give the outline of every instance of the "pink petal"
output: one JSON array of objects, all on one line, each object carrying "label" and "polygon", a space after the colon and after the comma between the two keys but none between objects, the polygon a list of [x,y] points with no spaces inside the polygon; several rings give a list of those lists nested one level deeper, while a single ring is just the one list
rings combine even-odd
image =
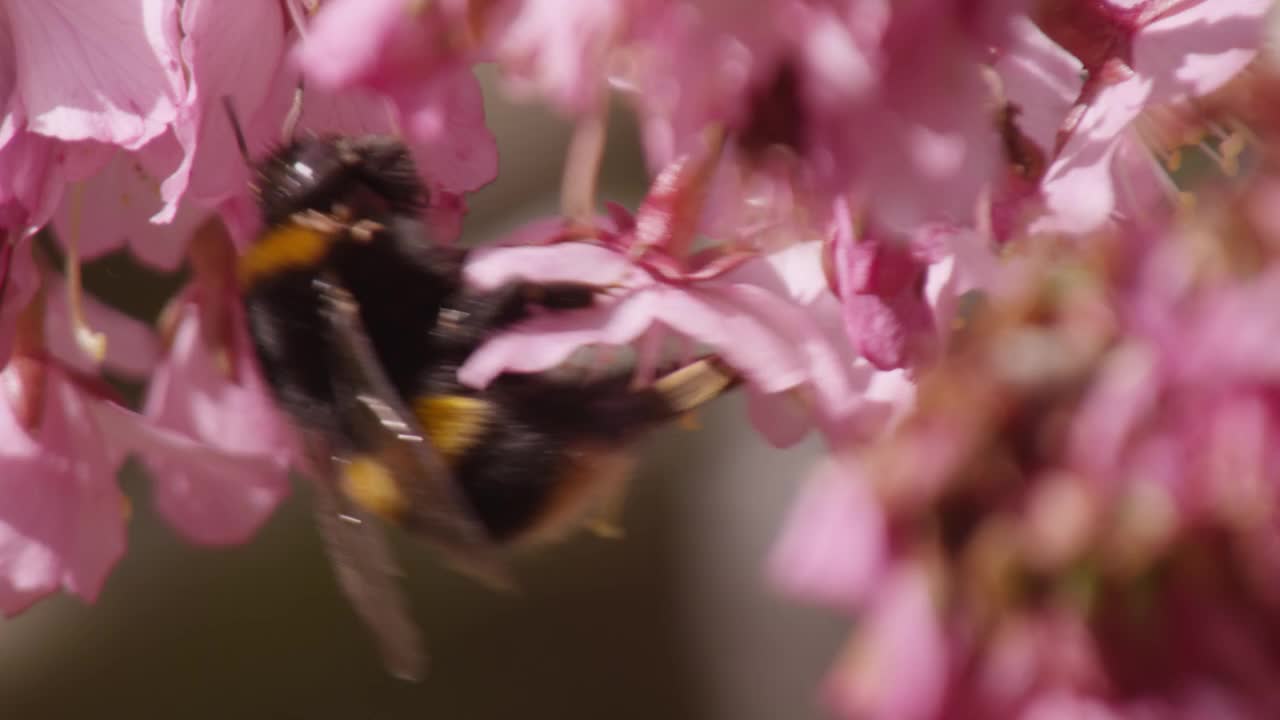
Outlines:
[{"label": "pink petal", "polygon": [[939,714],[947,687],[950,659],[942,621],[930,589],[927,573],[921,568],[909,565],[895,570],[879,588],[854,641],[854,646],[826,680],[825,700],[838,717],[883,720],[929,720]]},{"label": "pink petal", "polygon": [[628,345],[659,321],[726,352],[726,361],[743,370],[770,392],[779,392],[803,382],[805,373],[796,346],[783,339],[778,332],[744,310],[743,305],[766,305],[770,299],[744,288],[724,289],[714,292],[688,292],[660,285],[634,292],[613,305],[533,319],[485,344],[470,357],[458,374],[464,383],[483,387],[505,369],[517,372],[537,372],[561,364],[576,348],[592,344]]},{"label": "pink petal", "polygon": [[[840,434],[872,432],[910,397],[909,388],[897,374],[875,373],[848,348],[837,303],[825,287],[819,262],[820,243],[804,243],[742,265],[718,278],[687,285],[659,285],[614,251],[582,243],[563,243],[552,246],[478,249],[467,274],[481,286],[492,287],[514,276],[539,281],[572,280],[602,284],[623,283],[621,299],[584,311],[562,312],[533,319],[487,342],[460,368],[459,379],[468,385],[483,386],[503,372],[537,372],[557,366],[579,348],[591,344],[628,345],[659,325],[711,346],[767,396],[803,387],[810,407],[825,432]],[[773,442],[784,444],[803,432],[808,423],[792,424],[800,418],[786,409],[761,428]],[[760,400],[752,401],[758,419],[792,399]],[[880,397],[866,395],[884,374]]]},{"label": "pink petal", "polygon": [[317,87],[332,89],[360,84],[379,86],[386,79],[400,80],[401,76],[412,72],[431,51],[435,40],[428,25],[430,18],[412,14],[407,0],[330,0],[311,21],[306,39],[298,47],[297,58],[310,83]]},{"label": "pink petal", "polygon": [[1161,388],[1156,360],[1148,349],[1135,343],[1127,347],[1120,347],[1107,358],[1081,404],[1072,428],[1069,454],[1088,471],[1104,477],[1112,473],[1122,459],[1121,455],[1142,418],[1156,407]]},{"label": "pink petal", "polygon": [[31,253],[30,241],[25,239],[5,238],[5,245],[0,247],[0,278],[8,278],[3,281],[3,289],[0,293],[0,369],[6,364],[12,350],[18,314],[26,307],[39,284],[39,279]]},{"label": "pink petal", "polygon": [[[461,8],[442,4],[417,5],[400,0],[376,0],[372,2],[331,2],[315,17],[307,37],[298,50],[298,60],[312,86],[332,90],[362,87],[383,93],[395,103],[405,139],[433,197],[442,193],[456,195],[475,190],[491,181],[497,174],[497,142],[485,125],[483,99],[468,59],[449,40],[456,27],[467,20],[456,16]],[[442,227],[445,235],[450,235],[452,203],[435,203],[432,222]]]},{"label": "pink petal", "polygon": [[1006,98],[1017,105],[1018,111],[1016,122],[1019,129],[1049,157],[1055,149],[1057,135],[1083,87],[1083,65],[1077,58],[1050,39],[1028,17],[1015,20],[1013,39],[994,66],[1002,81]]},{"label": "pink petal", "polygon": [[1177,338],[1177,355],[1172,359],[1185,383],[1199,383],[1221,381],[1238,381],[1272,383],[1280,378],[1280,354],[1275,352],[1275,338],[1280,337],[1280,317],[1266,309],[1274,302],[1280,302],[1280,270],[1273,269],[1263,273],[1252,281],[1206,296],[1180,325],[1186,336]]},{"label": "pink petal", "polygon": [[8,143],[25,123],[25,118],[20,104],[14,96],[17,85],[17,72],[13,55],[13,41],[11,29],[7,17],[0,12],[0,150]]},{"label": "pink petal", "polygon": [[250,539],[278,504],[287,489],[284,470],[270,458],[235,454],[158,427],[130,426],[122,430],[120,421],[125,411],[111,405],[102,405],[97,418],[108,431],[114,443],[138,453],[154,479],[153,501],[157,509],[175,529],[192,542],[210,545],[240,544]]},{"label": "pink petal", "polygon": [[182,57],[191,70],[191,83],[175,124],[175,132],[185,149],[183,160],[164,183],[163,192],[168,205],[158,219],[167,222],[190,183],[194,194],[204,199],[217,199],[244,188],[243,161],[238,155],[233,134],[223,110],[222,97],[230,97],[243,125],[248,123],[266,101],[283,58],[285,37],[284,15],[279,0],[245,0],[232,4],[210,0],[188,0],[182,7],[181,23],[184,34],[181,46]]},{"label": "pink petal", "polygon": [[851,464],[829,459],[821,462],[790,509],[782,530],[770,554],[768,566],[770,581],[782,591],[797,598],[851,612],[861,605],[880,577],[887,549],[886,522],[877,500],[859,469]]},{"label": "pink petal", "polygon": [[822,243],[818,241],[797,242],[781,250],[760,256],[757,262],[748,263],[738,266],[724,276],[725,281],[755,285],[775,293],[794,303],[811,308],[819,320],[826,318],[832,327],[838,326],[839,312],[834,303],[835,297],[828,286],[821,259]]},{"label": "pink petal", "polygon": [[[860,123],[850,124],[861,137],[873,139],[860,149],[867,165],[859,171],[866,189],[865,204],[883,226],[898,229],[911,228],[923,221],[971,222],[979,194],[994,178],[1000,155],[998,138],[991,122],[987,87],[977,46],[955,22],[940,13],[909,12],[895,7],[892,33],[908,34],[894,43],[881,83],[882,90],[876,103],[861,114]],[[948,62],[938,62],[937,57],[948,57]]]},{"label": "pink petal", "polygon": [[75,2],[71,0],[12,0],[5,5],[12,28],[19,74],[18,82],[31,131],[65,140],[95,140],[136,149],[161,133],[175,117],[184,82],[178,54],[177,3],[173,0],[138,0],[131,2]]},{"label": "pink petal", "polygon": [[800,399],[792,395],[784,393],[767,394],[752,386],[748,385],[746,389],[748,417],[753,427],[773,446],[779,448],[790,448],[805,438],[813,427],[813,421]]},{"label": "pink petal", "polygon": [[81,161],[97,159],[97,152],[31,133],[21,132],[0,150],[0,176],[6,179],[0,186],[0,226],[20,230],[21,235],[31,234],[48,222],[60,202],[70,169],[80,170]]},{"label": "pink petal", "polygon": [[1125,716],[1118,710],[1105,705],[1101,700],[1059,689],[1054,689],[1040,695],[1031,701],[1020,716],[1020,720],[1122,720]]},{"label": "pink petal", "polygon": [[483,100],[478,81],[469,67],[460,64],[440,71],[428,81],[392,91],[391,97],[400,111],[405,137],[412,151],[419,170],[430,187],[458,193],[476,190],[493,180],[497,174],[497,141],[485,124]]},{"label": "pink petal", "polygon": [[1089,103],[1070,137],[1046,172],[1042,182],[1042,190],[1047,208],[1046,216],[1033,222],[1031,232],[1054,232],[1083,233],[1098,228],[1109,219],[1116,206],[1116,191],[1113,180],[1112,160],[1120,143],[1121,136],[1147,103],[1152,89],[1151,80],[1136,75],[1127,80],[1103,87]]},{"label": "pink petal", "polygon": [[237,325],[232,350],[237,377],[233,380],[217,362],[202,336],[201,317],[195,301],[184,304],[167,357],[153,376],[144,405],[144,415],[158,426],[213,444],[223,450],[243,453],[274,456],[282,463],[289,460],[291,435],[283,418],[276,410],[261,376],[244,327]]},{"label": "pink petal", "polygon": [[[11,616],[60,587],[90,602],[95,601],[110,571],[124,551],[124,498],[115,485],[115,463],[91,414],[96,401],[86,399],[61,372],[51,368],[47,376],[46,399],[41,428],[32,436],[19,426],[8,404],[0,401],[0,611]],[[0,384],[14,381],[12,366],[0,373]]]},{"label": "pink petal", "polygon": [[1169,221],[1175,208],[1176,187],[1158,160],[1135,133],[1125,133],[1120,139],[1112,161],[1113,181],[1117,189],[1115,214],[1117,219],[1126,221],[1138,227],[1162,227]]},{"label": "pink petal", "polygon": [[[469,254],[465,270],[467,282],[479,288],[492,289],[512,280],[521,279],[533,282],[579,282],[604,286],[616,284],[632,284],[642,282],[645,276],[624,256],[612,250],[593,244],[567,241],[551,247],[541,246],[494,246],[477,248]],[[557,218],[544,223],[538,223],[535,229],[558,230],[564,221]],[[521,230],[522,236],[530,234],[530,229]]]},{"label": "pink petal", "polygon": [[391,134],[395,132],[392,113],[394,109],[389,100],[378,94],[357,88],[336,92],[319,89],[308,89],[305,94],[302,117],[298,126],[303,130],[351,135],[380,134]]},{"label": "pink petal", "polygon": [[1164,102],[1178,98],[1203,96],[1217,89],[1249,64],[1256,56],[1267,31],[1267,17],[1274,4],[1268,0],[1232,0],[1228,2],[1203,0],[1178,4],[1177,9],[1157,19],[1137,34],[1133,42],[1133,66],[1136,72],[1149,75],[1156,80],[1152,95],[1154,101]]},{"label": "pink petal", "polygon": [[153,473],[157,508],[177,529],[196,542],[211,544],[240,543],[252,536],[288,491],[287,468],[294,454],[292,436],[268,395],[242,328],[237,332],[234,362],[240,377],[235,381],[216,365],[212,353],[201,338],[200,315],[194,302],[185,306],[168,356],[151,381],[143,413],[151,423],[145,431],[124,439]]},{"label": "pink petal", "polygon": [[627,4],[623,2],[564,3],[559,0],[525,0],[516,5],[515,15],[494,42],[498,55],[512,79],[539,91],[553,102],[571,112],[584,112],[593,108],[604,85],[604,75],[610,51],[626,17]]},{"label": "pink petal", "polygon": [[160,193],[160,180],[169,174],[174,162],[181,156],[181,150],[172,134],[165,133],[138,152],[115,151],[105,167],[89,179],[71,188],[54,219],[54,226],[64,244],[74,234],[80,256],[86,260],[91,260],[126,246],[140,259],[154,268],[165,271],[175,271],[185,256],[187,238],[203,218],[205,213],[194,207],[185,207],[167,224],[156,224],[149,220],[165,206]]}]

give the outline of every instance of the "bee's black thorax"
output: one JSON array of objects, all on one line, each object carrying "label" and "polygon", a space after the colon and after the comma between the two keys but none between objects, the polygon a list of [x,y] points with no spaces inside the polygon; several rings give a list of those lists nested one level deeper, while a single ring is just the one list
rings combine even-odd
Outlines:
[{"label": "bee's black thorax", "polygon": [[[434,364],[432,329],[445,299],[457,291],[461,251],[429,246],[420,240],[421,226],[414,218],[384,218],[380,222],[384,229],[361,241],[340,232],[326,241],[323,249],[304,262],[283,262],[273,270],[256,274],[244,284],[243,295],[253,341],[267,380],[284,409],[315,429],[332,432],[340,428],[341,398],[346,388],[335,387],[335,378],[342,376],[333,365],[330,331],[321,315],[317,281],[329,273],[357,298],[361,321],[390,380],[400,394],[409,398],[419,388],[422,369]],[[241,266],[254,262],[254,252],[272,242],[313,242],[309,240],[290,240],[307,233],[293,224],[266,233],[258,246],[246,253]]]},{"label": "bee's black thorax", "polygon": [[427,192],[419,181],[411,155],[405,146],[393,138],[381,136],[347,137],[327,136],[318,138],[298,139],[279,149],[256,167],[258,195],[264,222],[269,227],[285,223],[296,213],[310,211],[326,214],[341,206],[358,218],[397,214],[413,217],[427,205]]}]

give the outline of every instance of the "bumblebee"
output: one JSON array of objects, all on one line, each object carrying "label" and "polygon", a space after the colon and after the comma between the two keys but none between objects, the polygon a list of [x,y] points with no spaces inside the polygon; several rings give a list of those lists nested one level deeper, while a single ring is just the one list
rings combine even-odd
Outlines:
[{"label": "bumblebee", "polygon": [[582,284],[513,282],[493,290],[470,289],[462,279],[467,250],[431,242],[421,217],[428,198],[406,146],[386,136],[293,138],[253,166],[254,184],[265,230],[240,258],[238,270],[246,317],[257,360],[279,407],[292,417],[311,451],[319,524],[343,590],[374,633],[389,669],[398,676],[417,679],[425,669],[425,655],[396,580],[397,568],[376,520],[399,526],[440,550],[454,565],[499,585],[508,583],[501,557],[505,547],[557,537],[616,494],[628,474],[633,443],[647,430],[687,412],[734,386],[736,377],[712,356],[664,373],[648,388],[633,390],[626,374],[586,380],[548,374],[501,376],[483,391],[462,386],[455,377],[460,364],[490,335],[538,311],[553,312],[592,305],[600,288]]}]

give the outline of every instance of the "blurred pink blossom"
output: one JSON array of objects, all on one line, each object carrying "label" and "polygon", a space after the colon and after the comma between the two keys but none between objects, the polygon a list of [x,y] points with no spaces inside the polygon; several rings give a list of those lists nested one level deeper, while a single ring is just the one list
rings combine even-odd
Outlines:
[{"label": "blurred pink blossom", "polygon": [[480,87],[469,66],[477,58],[459,38],[460,28],[449,23],[463,23],[463,13],[452,8],[456,3],[417,4],[406,0],[333,0],[322,7],[296,54],[310,85],[328,91],[364,88],[386,95],[397,110],[398,124],[409,144],[430,191],[456,195],[478,189],[492,180],[497,172],[496,142],[485,124]]},{"label": "blurred pink blossom", "polygon": [[[922,220],[972,221],[978,194],[994,175],[998,158],[997,137],[986,108],[990,97],[980,69],[986,44],[999,41],[1017,3],[883,3],[875,0],[838,3],[773,0],[746,14],[736,4],[710,0],[667,3],[637,28],[636,46],[615,82],[631,90],[642,117],[645,143],[652,167],[659,167],[691,149],[707,126],[724,125],[732,135],[736,151],[725,156],[741,162],[744,173],[767,172],[795,185],[797,194],[819,193],[818,207],[833,194],[853,192],[880,223],[901,231]],[[717,67],[717,73],[685,73],[692,67]],[[935,52],[947,55],[948,63],[935,62]]]},{"label": "blurred pink blossom", "polygon": [[[1139,229],[1112,239],[1105,259],[1062,261],[1051,253],[1016,269],[1024,278],[1003,285],[1022,288],[977,315],[935,370],[922,375],[914,411],[885,436],[818,468],[789,518],[775,550],[769,575],[780,588],[812,602],[841,606],[860,619],[848,652],[836,665],[826,691],[841,717],[1177,717],[1170,708],[1189,706],[1260,718],[1280,713],[1280,696],[1269,681],[1280,666],[1280,593],[1270,556],[1277,540],[1274,508],[1280,496],[1280,417],[1272,401],[1277,388],[1268,301],[1280,290],[1272,269],[1239,276],[1222,270],[1247,239],[1227,237],[1206,257],[1200,227],[1139,238]],[[872,588],[888,593],[889,577],[923,567],[927,603],[901,633],[892,619],[921,600],[898,600],[888,616]],[[896,693],[900,665],[927,673],[914,692]],[[1069,644],[1059,631],[1074,627]],[[984,667],[981,683],[969,673]]]}]

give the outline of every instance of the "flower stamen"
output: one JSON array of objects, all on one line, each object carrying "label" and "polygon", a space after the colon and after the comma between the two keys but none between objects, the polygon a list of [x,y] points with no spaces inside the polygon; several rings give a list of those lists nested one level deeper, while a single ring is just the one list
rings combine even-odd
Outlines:
[{"label": "flower stamen", "polygon": [[96,364],[100,364],[106,356],[107,340],[105,334],[93,330],[86,321],[83,306],[83,288],[78,250],[78,241],[82,202],[83,188],[78,186],[73,189],[71,199],[71,217],[70,230],[64,242],[66,255],[64,269],[66,277],[68,307],[70,315],[73,337],[80,350]]}]

